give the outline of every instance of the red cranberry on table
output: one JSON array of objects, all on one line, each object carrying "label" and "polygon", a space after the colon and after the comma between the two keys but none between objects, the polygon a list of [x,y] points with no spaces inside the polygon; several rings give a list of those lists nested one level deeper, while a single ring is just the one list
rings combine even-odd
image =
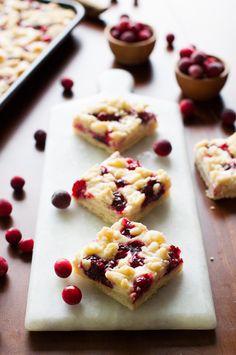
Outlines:
[{"label": "red cranberry on table", "polygon": [[58,276],[62,278],[66,278],[69,277],[72,271],[72,266],[69,260],[62,258],[63,259],[59,259],[55,262],[54,267],[55,272],[57,275]]},{"label": "red cranberry on table", "polygon": [[225,108],[222,113],[221,116],[223,124],[225,124],[227,126],[233,126],[236,120],[236,114],[234,110]]},{"label": "red cranberry on table", "polygon": [[6,239],[9,244],[14,246],[18,245],[18,244],[20,241],[22,237],[22,234],[19,229],[15,228],[11,228],[6,231],[5,236]]},{"label": "red cranberry on table", "polygon": [[8,200],[4,199],[0,199],[0,217],[6,217],[10,216],[11,213],[13,208],[11,203]]},{"label": "red cranberry on table", "polygon": [[175,39],[175,35],[172,33],[170,33],[166,35],[166,39],[168,46],[171,46],[169,47],[173,46],[173,43]]},{"label": "red cranberry on table", "polygon": [[72,88],[74,84],[73,80],[68,77],[65,77],[61,79],[61,84],[65,90],[70,91]]},{"label": "red cranberry on table", "polygon": [[0,277],[4,276],[7,272],[8,270],[8,263],[6,259],[0,256]]},{"label": "red cranberry on table", "polygon": [[31,239],[20,240],[19,244],[18,245],[20,250],[24,253],[32,253],[34,245],[34,240],[30,238]]},{"label": "red cranberry on table", "polygon": [[65,302],[66,303],[70,305],[75,305],[80,303],[82,298],[82,294],[80,289],[78,287],[74,286],[68,286],[64,288],[62,292],[62,297]]},{"label": "red cranberry on table", "polygon": [[11,180],[10,183],[12,188],[17,192],[22,191],[24,184],[25,186],[25,181],[22,177],[18,176],[14,176]]},{"label": "red cranberry on table", "polygon": [[185,116],[189,116],[193,114],[195,109],[193,101],[190,99],[184,99],[180,101],[179,105],[181,113]]},{"label": "red cranberry on table", "polygon": [[61,190],[54,192],[51,198],[51,201],[53,205],[57,208],[61,209],[65,209],[65,208],[69,207],[69,206],[71,202],[71,198],[70,194],[67,191]]},{"label": "red cranberry on table", "polygon": [[188,69],[188,73],[192,78],[197,79],[198,79],[203,77],[203,70],[201,66],[197,64],[195,64],[191,65]]},{"label": "red cranberry on table", "polygon": [[172,150],[172,146],[170,142],[167,140],[161,140],[156,142],[155,142],[153,146],[153,149],[156,154],[163,157],[169,155]]},{"label": "red cranberry on table", "polygon": [[38,130],[34,133],[34,138],[36,142],[36,146],[41,149],[44,149],[46,141],[47,134],[46,133],[46,132],[40,129]]}]

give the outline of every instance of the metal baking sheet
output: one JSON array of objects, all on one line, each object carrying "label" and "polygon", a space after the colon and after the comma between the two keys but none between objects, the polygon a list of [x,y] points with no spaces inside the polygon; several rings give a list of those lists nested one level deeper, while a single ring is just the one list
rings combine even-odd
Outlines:
[{"label": "metal baking sheet", "polygon": [[[83,6],[73,1],[65,0],[53,1],[63,7],[71,9],[75,12],[75,16],[63,30],[53,40],[42,52],[32,63],[27,70],[25,70],[9,88],[4,94],[0,96],[0,111],[16,92],[28,77],[32,74],[34,70],[38,68],[43,61],[55,50],[55,48],[59,46],[70,33],[78,24],[84,15],[84,10]],[[46,0],[39,0],[39,2],[45,3],[49,3],[52,1]]]}]

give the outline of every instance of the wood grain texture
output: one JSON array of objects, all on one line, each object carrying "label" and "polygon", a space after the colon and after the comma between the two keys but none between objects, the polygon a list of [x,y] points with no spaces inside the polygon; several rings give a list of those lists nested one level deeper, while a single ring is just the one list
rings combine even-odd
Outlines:
[{"label": "wood grain texture", "polygon": [[[185,126],[186,145],[189,155],[189,160],[206,250],[218,322],[217,331],[163,331],[141,332],[108,332],[28,333],[24,330],[24,318],[30,269],[30,259],[19,256],[17,252],[8,247],[4,239],[4,230],[12,225],[20,227],[25,237],[34,236],[43,165],[44,154],[34,148],[33,134],[36,129],[41,128],[47,130],[50,106],[68,99],[63,97],[59,79],[65,74],[75,79],[74,97],[80,97],[92,94],[96,91],[94,84],[96,77],[104,70],[111,67],[120,67],[114,61],[104,37],[102,24],[84,21],[74,32],[73,37],[65,42],[20,91],[0,115],[0,196],[7,198],[14,202],[14,210],[11,219],[0,223],[0,254],[9,260],[9,272],[7,278],[0,283],[0,354],[39,354],[43,353],[61,354],[82,353],[87,355],[92,354],[221,354],[230,355],[236,353],[236,206],[235,200],[214,202],[205,197],[203,183],[196,172],[193,163],[192,149],[195,142],[205,137],[225,136],[231,133],[224,131],[219,121],[219,115],[224,104],[236,110],[235,84],[236,74],[235,55],[236,27],[234,19],[236,6],[234,0],[215,0],[192,2],[185,0],[168,0],[164,1],[144,0],[133,11],[156,24],[159,34],[158,43],[149,63],[140,67],[129,69],[135,78],[137,93],[167,99],[179,100],[179,91],[174,76],[174,67],[177,56],[177,49],[186,44],[194,43],[201,48],[225,58],[231,67],[231,74],[221,97],[209,103],[198,105],[194,123]],[[9,184],[10,178],[18,173],[26,179],[25,194],[22,200],[15,200]],[[166,50],[164,37],[167,32],[174,32],[176,36],[175,51],[171,52]],[[129,2],[122,0],[119,8],[114,8],[114,12],[123,10]],[[210,261],[210,256],[214,256],[214,261]]]}]

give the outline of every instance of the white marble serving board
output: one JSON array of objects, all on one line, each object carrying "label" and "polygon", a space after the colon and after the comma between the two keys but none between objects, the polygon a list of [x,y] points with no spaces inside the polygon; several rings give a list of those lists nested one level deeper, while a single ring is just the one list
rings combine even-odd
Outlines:
[{"label": "white marble serving board", "polygon": [[[163,288],[137,310],[130,311],[92,286],[87,282],[74,275],[66,279],[60,279],[55,275],[53,267],[56,260],[62,257],[73,259],[76,251],[93,239],[104,223],[97,217],[74,203],[66,210],[60,211],[53,207],[50,201],[52,193],[59,189],[71,190],[73,182],[91,166],[104,160],[108,154],[84,141],[73,133],[71,121],[82,105],[99,100],[104,94],[63,104],[53,109],[50,129],[47,142],[45,168],[35,242],[26,315],[26,328],[33,331],[50,330],[99,330],[182,329],[215,329],[216,321],[205,255],[187,159],[182,124],[177,104],[152,98],[128,94],[124,95],[128,100],[147,102],[158,115],[159,126],[156,137],[146,138],[124,154],[139,159],[145,167],[153,169],[163,168],[170,174],[173,185],[169,201],[158,207],[142,221],[150,229],[160,230],[166,235],[168,242],[177,245],[181,248],[184,261],[183,273]],[[63,287],[71,284],[79,285],[84,296],[80,305],[70,306],[64,303],[61,297]],[[152,143],[157,137],[169,139],[174,147],[171,155],[166,158],[159,158],[152,152]]]}]

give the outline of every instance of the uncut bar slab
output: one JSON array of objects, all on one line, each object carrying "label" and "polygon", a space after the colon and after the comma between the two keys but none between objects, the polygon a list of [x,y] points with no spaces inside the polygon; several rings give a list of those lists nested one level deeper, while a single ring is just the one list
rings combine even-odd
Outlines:
[{"label": "uncut bar slab", "polygon": [[165,171],[161,169],[154,171],[142,167],[139,161],[121,156],[119,152],[115,152],[106,160],[99,165],[95,165],[90,169],[78,180],[74,184],[72,190],[72,194],[75,200],[95,214],[102,218],[106,222],[113,223],[122,217],[126,217],[132,220],[138,220],[151,211],[158,204],[168,197],[171,184],[170,178]]}]

